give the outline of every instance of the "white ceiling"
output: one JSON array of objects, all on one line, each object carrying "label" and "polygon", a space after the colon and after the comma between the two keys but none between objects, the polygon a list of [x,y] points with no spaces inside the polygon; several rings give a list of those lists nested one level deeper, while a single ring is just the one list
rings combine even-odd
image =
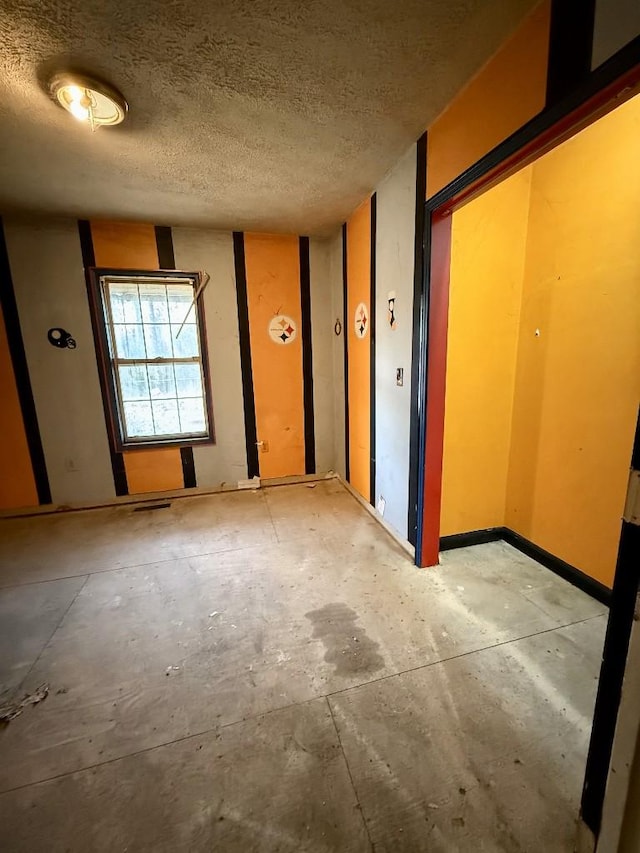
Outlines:
[{"label": "white ceiling", "polygon": [[[529,0],[256,0],[0,0],[0,210],[6,213],[16,209],[88,217],[135,219],[157,223],[299,233],[325,233],[344,220],[535,4]],[[124,125],[91,133],[48,99],[45,82],[53,71],[63,68],[85,69],[120,88],[131,106]]]}]

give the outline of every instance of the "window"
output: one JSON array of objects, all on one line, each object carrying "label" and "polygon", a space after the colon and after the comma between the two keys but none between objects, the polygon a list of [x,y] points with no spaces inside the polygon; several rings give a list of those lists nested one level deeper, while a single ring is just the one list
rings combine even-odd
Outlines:
[{"label": "window", "polygon": [[208,363],[202,345],[205,338],[200,302],[196,297],[199,281],[199,274],[136,272],[93,270],[94,313],[99,321],[99,339],[103,372],[103,388],[107,393],[113,441],[117,449],[163,445],[188,445],[213,440],[211,411],[208,398]]}]

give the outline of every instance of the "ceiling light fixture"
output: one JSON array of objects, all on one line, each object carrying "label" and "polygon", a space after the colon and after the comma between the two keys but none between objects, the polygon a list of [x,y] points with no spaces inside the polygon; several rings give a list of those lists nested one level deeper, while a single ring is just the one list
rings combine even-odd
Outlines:
[{"label": "ceiling light fixture", "polygon": [[53,97],[59,105],[72,114],[77,120],[89,124],[93,132],[100,126],[112,126],[121,123],[124,119],[128,110],[128,105],[121,93],[111,86],[105,83],[86,76],[68,73],[62,73],[53,77],[50,84],[50,90]]}]

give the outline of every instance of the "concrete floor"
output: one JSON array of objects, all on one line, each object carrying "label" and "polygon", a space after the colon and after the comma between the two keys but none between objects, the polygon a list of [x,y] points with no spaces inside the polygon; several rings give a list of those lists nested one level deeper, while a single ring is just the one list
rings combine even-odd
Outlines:
[{"label": "concrete floor", "polygon": [[0,731],[0,848],[4,851],[239,851],[524,851],[552,853],[571,851],[606,619],[605,608],[503,542],[445,553],[440,568],[421,572],[335,479],[317,483],[177,500],[169,508],[146,513],[127,507],[0,522],[0,679],[4,699],[49,682],[51,694]]}]

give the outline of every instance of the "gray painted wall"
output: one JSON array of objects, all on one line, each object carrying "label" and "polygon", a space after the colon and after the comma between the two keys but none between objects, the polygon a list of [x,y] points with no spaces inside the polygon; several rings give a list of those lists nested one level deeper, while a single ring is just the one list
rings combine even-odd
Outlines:
[{"label": "gray painted wall", "polygon": [[[329,285],[331,293],[331,354],[333,370],[333,412],[334,470],[344,478],[346,474],[345,463],[344,373],[344,342],[345,326],[343,312],[342,234],[339,229],[328,241],[329,261]],[[339,336],[335,335],[334,328],[337,319],[342,325],[342,332]]]},{"label": "gray painted wall", "polygon": [[[77,224],[75,220],[50,220],[5,218],[6,240],[27,360],[52,494],[53,503],[100,502],[114,499],[115,493],[85,282]],[[58,325],[70,332],[78,343],[75,350],[54,348],[47,340],[47,330]]]},{"label": "gray painted wall", "polygon": [[[376,271],[376,505],[381,494],[386,503],[384,518],[403,538],[407,539],[411,373],[416,175],[416,148],[414,144],[377,189]],[[388,321],[388,293],[395,290],[396,329],[392,330]],[[404,384],[400,388],[396,383],[396,368],[404,370]]]},{"label": "gray painted wall", "polygon": [[176,268],[190,271],[205,270],[211,277],[203,293],[211,383],[212,399],[216,444],[193,448],[197,485],[201,487],[213,487],[225,483],[234,483],[247,477],[244,417],[232,233],[200,229],[172,228]]},{"label": "gray painted wall", "polygon": [[592,68],[596,68],[627,44],[640,33],[640,0],[596,0],[596,7],[594,33],[592,61]]},{"label": "gray painted wall", "polygon": [[312,238],[310,242],[310,276],[313,373],[316,468],[317,473],[325,473],[335,468],[334,411],[332,341],[334,321],[332,317],[332,292],[329,286],[330,264],[330,244],[328,240]]}]

